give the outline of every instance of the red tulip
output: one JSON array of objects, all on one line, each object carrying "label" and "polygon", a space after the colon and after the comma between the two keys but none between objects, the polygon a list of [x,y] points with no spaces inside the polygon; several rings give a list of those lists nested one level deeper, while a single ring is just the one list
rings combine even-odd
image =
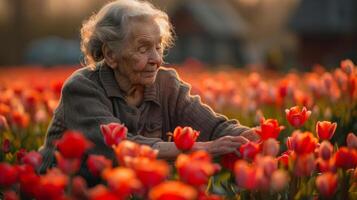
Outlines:
[{"label": "red tulip", "polygon": [[4,200],[18,200],[20,199],[18,195],[13,191],[11,190],[7,190],[9,191],[5,191],[3,194]]},{"label": "red tulip", "polygon": [[56,159],[58,168],[64,173],[69,175],[73,175],[74,174],[80,169],[81,161],[79,158],[64,158],[60,153],[56,151],[55,154]]},{"label": "red tulip", "polygon": [[302,133],[299,131],[294,131],[292,136],[292,140],[293,148],[296,153],[300,155],[303,154],[308,154],[314,152],[317,145],[317,138],[315,138],[311,132],[306,132]]},{"label": "red tulip", "polygon": [[318,121],[316,125],[316,132],[318,136],[321,140],[330,140],[334,134],[334,133],[336,129],[337,125],[336,123],[332,123],[328,121]]},{"label": "red tulip", "polygon": [[15,167],[14,167],[7,163],[0,163],[0,187],[8,187],[12,185],[17,182],[18,178],[18,172]]},{"label": "red tulip", "polygon": [[37,189],[37,187],[40,183],[40,176],[39,176],[34,172],[30,172],[32,173],[24,173],[20,175],[20,181],[19,179],[20,184],[20,188],[21,192],[27,196],[27,197],[32,198],[35,196],[35,193]]},{"label": "red tulip", "polygon": [[149,199],[152,200],[192,200],[197,199],[197,191],[191,186],[190,186],[178,181],[168,181],[160,184],[153,188],[149,193]]},{"label": "red tulip", "polygon": [[16,158],[18,163],[21,163],[22,159],[26,154],[26,152],[27,154],[26,149],[22,148],[16,152]]},{"label": "red tulip", "polygon": [[26,153],[24,157],[22,157],[22,163],[31,165],[34,169],[36,169],[41,165],[42,161],[42,155],[39,153],[35,151],[31,151],[31,152]]},{"label": "red tulip", "polygon": [[106,158],[105,156],[101,155],[92,155],[94,154],[90,155],[89,156],[87,160],[87,165],[89,170],[94,176],[98,177],[100,176],[102,171],[107,168],[111,168],[112,166],[112,161]]},{"label": "red tulip", "polygon": [[111,123],[104,125],[100,125],[100,128],[102,133],[104,137],[105,144],[111,147],[113,145],[117,145],[124,139],[126,139],[127,132],[127,128],[123,125],[118,123]]},{"label": "red tulip", "polygon": [[160,160],[154,160],[143,157],[139,157],[133,160],[133,168],[136,173],[137,176],[141,182],[146,188],[150,188],[160,183],[165,180],[165,179],[169,174],[169,168],[168,164],[164,161]]},{"label": "red tulip", "polygon": [[2,150],[5,154],[10,152],[10,140],[6,138],[4,140],[3,139]]},{"label": "red tulip", "polygon": [[353,149],[357,149],[357,138],[355,134],[351,132],[351,133],[348,134],[346,141],[348,147]]},{"label": "red tulip", "polygon": [[225,168],[231,171],[233,171],[234,167],[234,163],[241,157],[237,156],[237,154],[233,152],[234,153],[229,153],[222,156],[220,162],[221,165]]},{"label": "red tulip", "polygon": [[355,168],[357,164],[357,154],[356,150],[352,149],[349,149],[345,147],[341,147],[335,154],[335,157],[336,167],[338,167],[342,168],[346,170],[348,169]]},{"label": "red tulip", "polygon": [[40,177],[40,183],[37,187],[35,193],[35,198],[40,200],[57,199],[63,196],[64,194],[64,190],[68,183],[68,177],[62,173],[59,169],[54,168],[49,170],[46,174]]},{"label": "red tulip", "polygon": [[297,128],[303,125],[309,117],[311,115],[311,111],[307,111],[306,107],[303,107],[301,111],[300,112],[300,108],[297,106],[285,110],[286,114],[286,117],[289,123],[296,128]]},{"label": "red tulip", "polygon": [[249,166],[249,165],[246,161],[242,160],[240,160],[235,163],[234,171],[236,182],[239,187],[242,187],[248,189],[254,189],[257,185],[256,174],[256,170],[253,166]]},{"label": "red tulip", "polygon": [[57,147],[63,157],[68,158],[76,158],[81,159],[86,150],[91,146],[90,142],[84,137],[84,135],[78,132],[70,131],[66,131],[68,132],[65,132],[61,139],[57,142]]},{"label": "red tulip", "polygon": [[190,154],[191,155],[181,154],[178,156],[175,164],[179,175],[182,180],[189,184],[196,186],[200,186],[206,184],[207,184],[209,177],[213,175],[217,170],[217,166],[212,163],[210,155],[207,152],[203,151],[197,151]]},{"label": "red tulip", "polygon": [[116,167],[118,168],[104,170],[102,174],[104,180],[106,180],[108,184],[112,191],[114,191],[118,198],[123,199],[127,198],[127,197],[135,191],[141,188],[141,186],[142,186],[140,182],[137,178],[135,173],[132,169],[121,167]]},{"label": "red tulip", "polygon": [[316,186],[318,190],[323,196],[330,197],[336,192],[338,181],[338,177],[336,174],[329,172],[327,172],[320,175],[316,178]]},{"label": "red tulip", "polygon": [[278,136],[280,132],[280,131],[284,129],[284,126],[279,126],[278,121],[275,119],[269,119],[265,120],[263,117],[260,122],[260,129],[257,129],[255,130],[257,134],[259,134],[262,140],[267,140],[268,138],[272,138],[276,139]]},{"label": "red tulip", "polygon": [[77,176],[73,178],[72,185],[72,194],[75,200],[76,199],[88,199],[87,194],[87,184],[84,178],[80,176]]},{"label": "red tulip", "polygon": [[326,172],[330,171],[331,172],[335,172],[337,168],[336,169],[335,162],[335,158],[333,157],[327,160],[325,160],[321,158],[316,159],[315,163],[316,165],[317,170],[320,172]]},{"label": "red tulip", "polygon": [[252,142],[248,142],[240,146],[239,152],[240,152],[243,159],[249,160],[253,160],[254,158],[259,152],[260,151],[259,144]]},{"label": "red tulip", "polygon": [[179,126],[175,128],[173,135],[174,141],[177,148],[181,150],[190,150],[194,144],[199,135],[199,132],[194,130],[190,127],[185,127],[183,128]]}]

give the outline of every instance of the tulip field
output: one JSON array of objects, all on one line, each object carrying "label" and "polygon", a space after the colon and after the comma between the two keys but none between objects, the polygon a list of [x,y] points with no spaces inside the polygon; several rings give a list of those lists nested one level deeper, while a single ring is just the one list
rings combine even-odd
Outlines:
[{"label": "tulip field", "polygon": [[60,98],[62,85],[66,79],[77,67],[62,66],[47,68],[36,66],[0,68],[0,199],[87,199],[100,200],[105,199],[198,200],[221,199],[337,199],[344,200],[357,198],[357,68],[351,60],[342,60],[340,65],[328,70],[319,64],[307,72],[291,71],[287,73],[271,71],[254,71],[242,68],[216,69],[208,69],[197,64],[186,64],[175,68],[182,79],[192,85],[191,93],[200,95],[203,102],[209,105],[217,112],[238,120],[242,124],[253,128],[260,137],[259,141],[249,141],[238,148],[236,152],[217,157],[213,157],[205,151],[195,151],[191,150],[200,132],[189,127],[176,127],[172,135],[172,140],[182,153],[172,162],[158,159],[158,151],[148,146],[138,144],[126,139],[127,128],[122,124],[113,123],[100,125],[104,142],[113,150],[116,160],[111,160],[101,155],[90,155],[85,162],[90,173],[101,180],[100,184],[90,187],[84,178],[77,174],[84,155],[92,144],[83,134],[74,130],[67,130],[56,143],[56,167],[51,168],[44,174],[36,173],[43,157],[36,150],[43,144],[46,130]]}]

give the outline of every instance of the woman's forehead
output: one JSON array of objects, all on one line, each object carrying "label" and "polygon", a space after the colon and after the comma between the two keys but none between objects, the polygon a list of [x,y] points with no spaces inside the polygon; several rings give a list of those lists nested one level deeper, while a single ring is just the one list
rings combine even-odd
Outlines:
[{"label": "woman's forehead", "polygon": [[133,40],[138,43],[142,43],[154,41],[161,41],[162,36],[161,35],[161,31],[159,26],[156,22],[152,20],[153,21],[134,21],[134,22],[130,24],[129,39],[130,37],[132,41]]}]

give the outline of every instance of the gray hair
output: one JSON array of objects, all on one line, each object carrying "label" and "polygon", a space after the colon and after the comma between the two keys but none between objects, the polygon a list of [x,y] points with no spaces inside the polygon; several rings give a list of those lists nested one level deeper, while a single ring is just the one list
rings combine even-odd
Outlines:
[{"label": "gray hair", "polygon": [[97,13],[92,15],[88,20],[84,22],[80,31],[81,35],[81,50],[84,55],[84,64],[94,68],[96,62],[102,61],[104,58],[102,50],[102,46],[105,44],[111,49],[120,48],[123,42],[128,34],[128,30],[127,26],[129,21],[135,19],[146,19],[153,18],[159,26],[162,37],[162,44],[164,49],[170,47],[173,43],[173,30],[168,15],[164,12],[156,8],[150,3],[145,1],[129,0],[117,0],[107,4]]}]

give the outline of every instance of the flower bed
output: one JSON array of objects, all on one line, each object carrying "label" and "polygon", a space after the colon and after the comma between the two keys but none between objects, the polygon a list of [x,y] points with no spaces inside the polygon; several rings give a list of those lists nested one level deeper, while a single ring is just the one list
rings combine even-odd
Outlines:
[{"label": "flower bed", "polygon": [[355,66],[350,60],[341,61],[341,66],[329,72],[320,67],[315,68],[314,72],[281,74],[270,72],[250,72],[242,70],[232,70],[218,73],[188,66],[177,68],[182,78],[192,84],[192,93],[201,95],[202,99],[217,111],[240,120],[242,124],[252,126],[261,137],[259,142],[249,142],[241,146],[236,152],[213,159],[208,153],[202,151],[194,152],[189,151],[199,132],[189,127],[177,127],[173,135],[176,146],[184,152],[178,156],[173,167],[163,160],[157,159],[157,151],[147,146],[135,144],[126,140],[126,128],[120,124],[103,124],[101,128],[105,143],[112,148],[116,156],[117,162],[109,160],[102,156],[90,156],[86,163],[90,172],[101,179],[103,183],[89,189],[84,179],[76,175],[84,152],[91,146],[82,133],[68,131],[57,143],[57,166],[41,176],[35,172],[43,158],[35,151],[43,142],[45,132],[54,110],[60,97],[60,91],[64,80],[76,68],[66,68],[62,67],[47,69],[37,67],[0,69],[0,140],[1,144],[0,159],[0,187],[3,197],[11,199],[22,198],[51,199],[220,199],[315,199],[357,199],[357,181],[357,139],[354,133],[357,129],[356,77]]}]

